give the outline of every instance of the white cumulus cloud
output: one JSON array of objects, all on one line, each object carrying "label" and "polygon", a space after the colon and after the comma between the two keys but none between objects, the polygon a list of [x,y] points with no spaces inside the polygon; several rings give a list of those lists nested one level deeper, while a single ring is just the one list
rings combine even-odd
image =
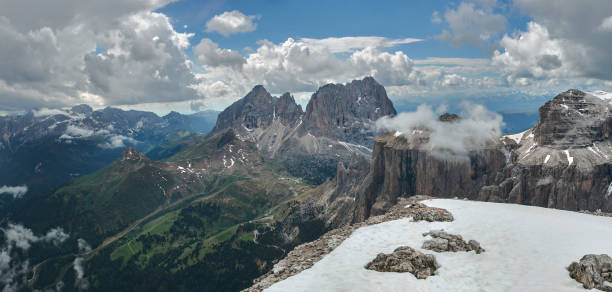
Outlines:
[{"label": "white cumulus cloud", "polygon": [[429,135],[429,140],[423,146],[423,150],[428,150],[440,158],[447,159],[466,159],[469,151],[483,147],[500,137],[503,124],[502,118],[499,114],[487,110],[484,106],[475,104],[463,104],[463,110],[458,121],[450,122],[443,122],[438,119],[439,115],[446,109],[442,108],[435,110],[432,106],[423,104],[419,106],[415,112],[403,112],[394,117],[383,117],[377,121],[377,126],[383,130],[398,131],[409,140],[414,130],[428,131]]},{"label": "white cumulus cloud", "polygon": [[215,15],[213,18],[206,22],[206,32],[216,32],[226,37],[232,34],[250,32],[256,30],[257,24],[253,21],[259,18],[259,16],[253,15],[246,15],[237,10],[225,12],[219,15]]},{"label": "white cumulus cloud", "polygon": [[603,31],[612,32],[612,16],[610,16],[604,19],[599,27],[599,29]]},{"label": "white cumulus cloud", "polygon": [[211,40],[207,38],[203,38],[193,49],[194,54],[196,55],[199,62],[205,66],[214,67],[227,66],[240,68],[246,61],[238,52],[227,49],[222,49],[215,43]]}]

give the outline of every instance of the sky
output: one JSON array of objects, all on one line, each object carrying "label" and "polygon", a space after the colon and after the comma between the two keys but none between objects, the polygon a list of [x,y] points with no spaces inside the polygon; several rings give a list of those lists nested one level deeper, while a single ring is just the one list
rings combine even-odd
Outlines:
[{"label": "sky", "polygon": [[97,108],[109,106],[153,111],[163,115],[172,110],[187,113],[210,109],[220,110],[247,94],[256,84],[263,84],[274,96],[290,91],[299,103],[305,104],[318,87],[327,83],[342,83],[372,75],[385,89],[399,110],[412,109],[423,103],[456,105],[465,101],[483,104],[491,109],[511,111],[534,110],[546,100],[569,88],[612,91],[612,0],[512,0],[414,1],[286,1],[110,0],[106,1],[78,0],[35,1],[0,0],[0,114],[19,113],[34,109],[67,107],[85,103]]}]

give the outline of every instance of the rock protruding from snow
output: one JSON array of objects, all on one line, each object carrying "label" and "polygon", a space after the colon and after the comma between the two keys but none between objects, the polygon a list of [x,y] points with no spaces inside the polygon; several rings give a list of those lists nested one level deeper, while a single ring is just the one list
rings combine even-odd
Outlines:
[{"label": "rock protruding from snow", "polygon": [[447,221],[453,221],[454,219],[451,213],[444,209],[439,208],[435,208],[429,207],[421,203],[414,203],[416,204],[409,205],[408,208],[416,209],[413,216],[413,221],[423,221],[431,222],[438,221],[442,222]]},{"label": "rock protruding from snow", "polygon": [[605,254],[597,255],[593,254],[589,254],[582,257],[579,262],[573,262],[568,268],[570,275],[570,277],[583,284],[583,288],[590,289],[595,288],[603,291],[612,292],[612,286],[607,283],[612,283],[612,258]]},{"label": "rock protruding from snow", "polygon": [[464,241],[461,235],[450,234],[442,230],[433,230],[423,234],[423,236],[429,236],[433,239],[428,240],[424,242],[422,247],[423,249],[432,250],[438,252],[443,252],[474,251],[479,254],[485,251],[476,240],[469,240],[468,242]]},{"label": "rock protruding from snow", "polygon": [[436,270],[441,266],[437,262],[435,256],[430,254],[424,254],[407,246],[401,246],[397,248],[390,254],[379,253],[374,260],[367,264],[364,268],[381,272],[409,272],[419,279],[425,279],[430,276],[435,274]]}]

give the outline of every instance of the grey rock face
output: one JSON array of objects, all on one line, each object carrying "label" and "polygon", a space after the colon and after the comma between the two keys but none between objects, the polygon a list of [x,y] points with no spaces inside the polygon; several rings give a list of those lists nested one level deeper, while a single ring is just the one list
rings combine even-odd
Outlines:
[{"label": "grey rock face", "polygon": [[430,236],[432,239],[424,242],[422,248],[439,252],[447,252],[470,251],[474,251],[479,254],[485,251],[476,240],[470,240],[467,242],[464,241],[461,235],[450,234],[445,232],[444,230],[433,230],[422,235],[424,236]]},{"label": "grey rock face", "polygon": [[605,254],[597,255],[589,254],[582,257],[579,262],[572,262],[568,269],[570,277],[583,284],[583,288],[590,289],[595,288],[603,291],[612,292],[612,286],[606,285],[605,282],[612,283],[612,258]]},{"label": "grey rock face", "polygon": [[[359,189],[355,204],[357,221],[383,213],[390,206],[394,205],[398,198],[419,195],[448,198],[456,197],[486,201],[515,203],[570,210],[600,210],[604,212],[612,212],[612,141],[609,134],[612,115],[612,103],[573,89],[559,95],[540,109],[541,121],[532,129],[514,136],[504,136],[498,141],[491,141],[486,147],[471,150],[466,161],[449,160],[438,157],[421,147],[427,133],[407,137],[386,133],[375,138],[370,169]],[[443,119],[451,121],[457,118],[446,115]]]},{"label": "grey rock face", "polygon": [[385,115],[395,114],[395,110],[383,87],[370,77],[343,85],[339,84],[329,84],[322,87],[313,95],[305,113],[288,92],[279,98],[273,97],[261,86],[257,86],[243,98],[237,101],[220,114],[213,134],[231,127],[243,139],[255,142],[260,150],[281,163],[294,175],[302,177],[310,182],[319,184],[335,175],[338,162],[348,163],[354,154],[370,158],[372,141],[377,133],[373,127],[374,120]]},{"label": "grey rock face", "polygon": [[595,141],[602,141],[610,138],[610,120],[608,102],[580,91],[571,89],[558,95],[539,109],[540,115],[540,119],[534,130],[536,138],[536,142],[540,145],[565,148],[590,145]]},{"label": "grey rock face", "polygon": [[385,89],[371,77],[367,77],[362,80],[355,80],[345,85],[339,84],[329,84],[322,87],[312,96],[306,108],[306,113],[304,118],[305,130],[316,136],[324,136],[352,143],[370,147],[376,134],[373,124],[379,117],[390,115],[396,115],[392,102],[388,99]]},{"label": "grey rock face", "polygon": [[364,268],[381,272],[401,272],[399,273],[409,272],[419,279],[424,279],[435,274],[437,269],[440,267],[436,260],[434,255],[421,253],[408,246],[400,246],[394,250],[394,252],[390,254],[379,253],[375,259],[366,265]]},{"label": "grey rock face", "polygon": [[267,91],[262,85],[257,85],[243,98],[235,102],[219,114],[213,133],[216,133],[230,128],[237,129],[244,127],[249,130],[258,128],[264,129],[270,126],[276,118],[281,118],[286,125],[293,124],[303,113],[301,108],[288,93],[284,94],[280,99],[272,96]]}]

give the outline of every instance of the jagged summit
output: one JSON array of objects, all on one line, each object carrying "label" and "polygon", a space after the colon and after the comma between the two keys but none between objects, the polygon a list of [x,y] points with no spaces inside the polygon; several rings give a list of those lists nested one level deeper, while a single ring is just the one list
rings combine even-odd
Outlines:
[{"label": "jagged summit", "polygon": [[219,132],[228,128],[240,129],[244,128],[248,131],[255,129],[264,129],[272,125],[274,119],[279,119],[284,126],[291,126],[303,123],[300,133],[304,135],[309,134],[319,137],[326,137],[355,144],[371,146],[374,136],[373,122],[383,116],[396,114],[395,108],[389,99],[383,86],[371,77],[367,77],[361,80],[354,80],[345,84],[328,84],[321,87],[312,96],[304,112],[290,93],[286,92],[278,98],[274,97],[261,85],[257,85],[243,98],[235,102],[220,114],[213,132]]},{"label": "jagged summit", "polygon": [[279,98],[274,97],[261,85],[257,85],[243,98],[235,102],[219,114],[215,127],[213,130],[214,133],[230,128],[238,129],[243,127],[249,130],[257,128],[268,128],[277,117],[281,118],[284,123],[290,124],[296,121],[302,114],[302,110],[300,106],[296,104],[294,99],[287,93]]},{"label": "jagged summit", "polygon": [[396,111],[392,103],[389,99],[383,86],[370,77],[359,80],[355,80],[346,84],[329,84],[322,87],[313,94],[307,106],[304,121],[306,131],[316,136],[325,136],[357,144],[370,146],[375,135],[372,122],[383,116],[395,115]]}]

